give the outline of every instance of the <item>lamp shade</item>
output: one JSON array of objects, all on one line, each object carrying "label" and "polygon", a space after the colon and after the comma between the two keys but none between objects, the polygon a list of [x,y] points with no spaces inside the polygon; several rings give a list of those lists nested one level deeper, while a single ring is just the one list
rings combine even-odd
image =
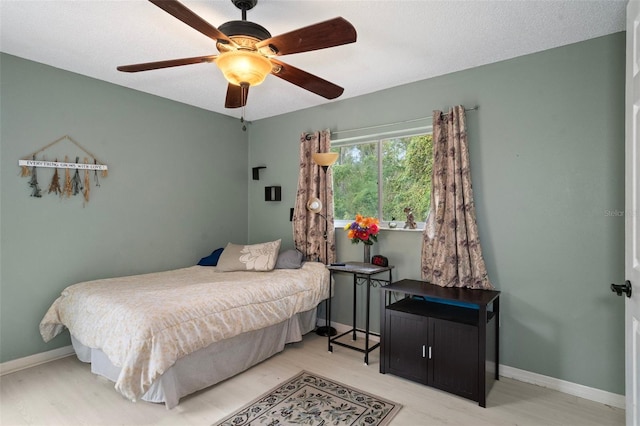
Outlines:
[{"label": "lamp shade", "polygon": [[263,82],[268,74],[272,71],[272,66],[269,59],[256,52],[239,49],[225,52],[216,58],[216,63],[229,83],[240,86],[243,82],[252,87]]},{"label": "lamp shade", "polygon": [[314,162],[320,166],[330,166],[334,164],[338,159],[339,153],[335,152],[327,152],[323,153],[313,153],[312,156]]},{"label": "lamp shade", "polygon": [[308,210],[316,214],[321,212],[323,207],[322,203],[320,199],[314,197],[314,198],[309,199],[306,206],[307,210]]}]

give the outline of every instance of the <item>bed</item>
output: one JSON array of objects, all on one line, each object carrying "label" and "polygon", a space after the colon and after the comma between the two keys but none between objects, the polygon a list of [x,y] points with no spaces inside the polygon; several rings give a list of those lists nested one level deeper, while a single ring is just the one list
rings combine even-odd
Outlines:
[{"label": "bed", "polygon": [[115,382],[115,389],[128,399],[165,403],[168,409],[176,406],[182,397],[215,384],[244,370],[283,350],[285,344],[301,340],[302,335],[315,328],[317,305],[326,298],[329,290],[329,272],[321,262],[303,262],[298,269],[275,269],[267,271],[243,270],[223,271],[225,268],[199,265],[170,271],[84,282],[67,287],[49,309],[40,324],[40,333],[47,342],[67,328],[71,335],[73,346],[79,359],[92,364],[92,371]]}]

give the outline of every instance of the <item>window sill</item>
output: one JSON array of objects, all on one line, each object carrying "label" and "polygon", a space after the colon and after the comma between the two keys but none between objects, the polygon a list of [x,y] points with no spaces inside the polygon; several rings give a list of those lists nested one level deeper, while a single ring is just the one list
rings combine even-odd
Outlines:
[{"label": "window sill", "polygon": [[[404,229],[404,222],[399,222],[397,228],[390,228],[386,222],[379,225],[380,231],[391,231],[414,232],[422,232],[424,228],[425,223],[417,223],[417,229]],[[343,229],[348,224],[352,223],[352,221],[336,220],[334,223],[334,229]]]},{"label": "window sill", "polygon": [[415,229],[408,229],[396,227],[397,228],[381,227],[380,226],[380,231],[390,231],[397,232],[395,231],[404,232],[422,232],[423,230],[423,228],[419,227]]}]

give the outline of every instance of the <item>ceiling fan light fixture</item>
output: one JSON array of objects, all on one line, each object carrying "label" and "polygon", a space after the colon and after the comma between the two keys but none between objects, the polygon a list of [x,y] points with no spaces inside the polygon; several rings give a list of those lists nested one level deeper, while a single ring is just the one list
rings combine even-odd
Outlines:
[{"label": "ceiling fan light fixture", "polygon": [[244,83],[250,86],[255,86],[261,84],[269,73],[271,73],[272,67],[271,61],[257,52],[239,49],[237,50],[225,52],[216,58],[216,63],[229,83],[240,86]]}]

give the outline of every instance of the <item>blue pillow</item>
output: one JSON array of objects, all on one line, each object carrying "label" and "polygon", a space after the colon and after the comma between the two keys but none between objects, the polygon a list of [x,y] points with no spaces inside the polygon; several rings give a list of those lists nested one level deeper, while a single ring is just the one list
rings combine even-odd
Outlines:
[{"label": "blue pillow", "polygon": [[210,255],[201,259],[198,263],[198,265],[203,266],[216,266],[218,262],[220,256],[224,249],[225,248],[219,248],[215,250],[210,254]]}]

